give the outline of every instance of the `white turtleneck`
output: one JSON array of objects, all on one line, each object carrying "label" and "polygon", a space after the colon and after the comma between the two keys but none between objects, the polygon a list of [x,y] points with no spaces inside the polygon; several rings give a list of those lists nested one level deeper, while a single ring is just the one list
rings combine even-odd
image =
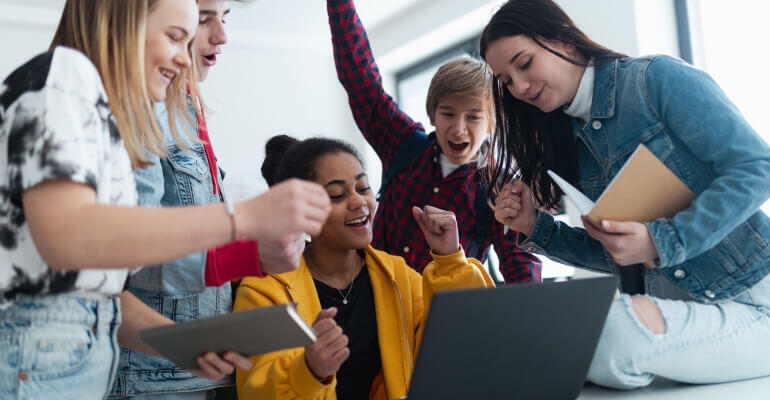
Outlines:
[{"label": "white turtleneck", "polygon": [[592,106],[594,83],[594,66],[587,66],[585,70],[580,82],[576,95],[572,102],[563,109],[564,113],[572,117],[579,118],[585,121],[590,120],[591,104]]}]

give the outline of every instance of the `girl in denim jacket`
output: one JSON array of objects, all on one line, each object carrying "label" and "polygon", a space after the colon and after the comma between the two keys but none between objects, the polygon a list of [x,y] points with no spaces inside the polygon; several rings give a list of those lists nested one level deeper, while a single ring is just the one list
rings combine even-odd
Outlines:
[{"label": "girl in denim jacket", "polygon": [[[492,18],[481,36],[481,54],[494,72],[498,131],[493,139],[497,157],[490,169],[496,219],[521,232],[519,243],[522,247],[582,268],[620,275],[624,294],[612,306],[588,376],[596,384],[619,388],[633,388],[648,385],[656,375],[683,382],[708,384],[770,375],[770,277],[770,220],[759,208],[770,196],[770,150],[708,74],[666,55],[629,58],[592,42],[552,0],[509,0]],[[672,217],[649,222],[603,221],[596,227],[583,218],[584,228],[575,228],[557,221],[545,211],[558,203],[562,193],[546,173],[551,168],[595,201],[640,143],[644,144],[698,196],[689,207]],[[647,270],[637,264],[652,262],[656,267]]]},{"label": "girl in denim jacket", "polygon": [[[232,291],[230,281],[246,276],[263,276],[268,273],[286,272],[297,267],[304,245],[304,235],[298,234],[276,240],[239,240],[214,248],[195,252],[142,270],[130,277],[126,289],[143,302],[173,321],[183,322],[232,312]],[[176,125],[170,124],[165,103],[157,103],[155,108],[160,128],[166,138],[166,157],[148,153],[149,166],[134,170],[139,205],[149,207],[172,207],[220,204],[225,196],[220,186],[225,174],[219,168],[209,136],[202,104],[193,105],[196,96],[187,96],[189,119],[179,119]],[[122,347],[120,361],[110,398],[155,399],[204,399],[216,391],[224,393],[230,390],[234,393],[231,375],[219,380],[205,379],[194,375],[163,358]],[[195,35],[195,66],[199,82],[203,82],[215,64],[227,40],[225,20],[230,11],[230,0],[198,0],[198,26]],[[199,142],[184,138],[181,142],[174,137],[172,128],[197,132]]]}]

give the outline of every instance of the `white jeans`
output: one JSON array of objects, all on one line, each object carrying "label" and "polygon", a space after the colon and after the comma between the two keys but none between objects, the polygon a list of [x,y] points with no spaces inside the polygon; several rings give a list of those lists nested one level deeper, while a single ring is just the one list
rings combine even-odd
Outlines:
[{"label": "white jeans", "polygon": [[770,375],[770,274],[752,288],[730,301],[717,304],[704,304],[693,301],[667,300],[654,297],[649,297],[659,308],[666,325],[666,332],[662,335],[655,335],[639,320],[631,306],[631,296],[624,295],[612,304],[588,374],[588,379],[596,384],[621,389],[629,389],[648,385],[656,375],[686,383],[714,383],[746,379]]}]

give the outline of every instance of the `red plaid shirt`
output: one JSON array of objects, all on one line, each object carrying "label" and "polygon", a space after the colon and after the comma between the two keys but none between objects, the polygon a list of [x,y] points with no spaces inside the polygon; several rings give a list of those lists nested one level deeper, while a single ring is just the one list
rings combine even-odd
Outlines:
[{"label": "red plaid shirt", "polygon": [[[422,232],[414,220],[411,211],[413,205],[421,207],[428,205],[455,212],[457,218],[461,245],[468,251],[471,245],[477,218],[474,206],[477,184],[475,163],[464,164],[444,178],[439,161],[440,149],[431,134],[432,145],[392,179],[383,195],[374,220],[374,247],[405,258],[408,265],[421,272],[431,260],[430,250]],[[352,0],[328,0],[327,6],[331,30],[337,74],[349,97],[349,102],[357,125],[382,161],[384,171],[388,169],[402,142],[416,131],[424,131],[423,127],[401,111],[396,103],[383,89],[379,72],[371,51],[367,36],[355,10]],[[479,243],[481,254],[485,254],[492,243],[500,259],[500,270],[507,283],[541,281],[541,266],[537,257],[516,247],[516,232],[503,233],[503,225],[493,220],[493,213],[489,211],[488,232],[483,243]]]}]

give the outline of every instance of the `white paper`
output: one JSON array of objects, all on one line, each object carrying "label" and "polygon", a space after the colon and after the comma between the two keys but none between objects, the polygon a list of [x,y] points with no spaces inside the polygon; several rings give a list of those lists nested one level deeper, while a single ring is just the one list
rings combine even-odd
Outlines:
[{"label": "white paper", "polygon": [[581,215],[587,215],[596,204],[576,188],[551,170],[546,171],[559,187],[578,209]]}]

